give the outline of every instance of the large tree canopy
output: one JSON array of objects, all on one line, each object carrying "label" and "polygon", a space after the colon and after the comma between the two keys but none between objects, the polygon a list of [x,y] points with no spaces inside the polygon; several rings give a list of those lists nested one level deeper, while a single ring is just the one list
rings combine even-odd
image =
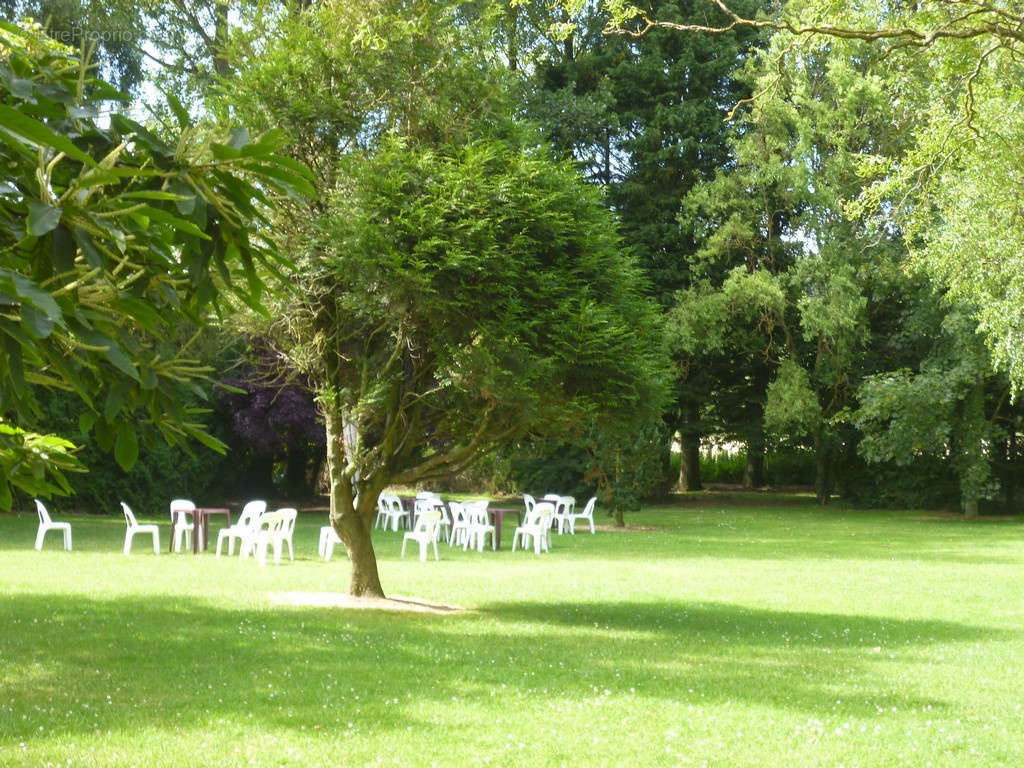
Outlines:
[{"label": "large tree canopy", "polygon": [[288,19],[286,36],[242,64],[231,94],[246,114],[264,115],[289,127],[294,153],[314,163],[323,192],[321,205],[281,223],[289,251],[301,254],[300,289],[286,297],[274,337],[294,365],[310,377],[326,422],[331,483],[331,518],[354,563],[350,591],[354,594],[382,594],[370,534],[378,494],[391,483],[430,482],[464,468],[495,447],[531,433],[582,434],[598,419],[644,419],[661,405],[659,333],[637,269],[615,234],[615,223],[596,190],[585,185],[571,163],[555,161],[532,130],[515,124],[506,84],[508,69],[491,52],[488,19],[457,3],[419,2],[369,3],[354,1],[311,8]]},{"label": "large tree canopy", "polygon": [[1015,391],[1024,387],[1024,265],[1021,261],[1024,226],[1017,210],[1022,159],[1018,150],[1024,118],[1020,100],[1024,94],[1024,12],[1018,3],[969,0],[928,0],[912,3],[873,2],[846,4],[820,0],[799,0],[778,4],[768,13],[754,17],[729,0],[706,0],[707,14],[685,22],[661,17],[623,0],[607,0],[615,32],[642,36],[654,29],[670,29],[682,34],[721,35],[744,27],[775,31],[759,98],[768,98],[789,75],[794,59],[808,61],[827,56],[836,39],[869,41],[883,50],[873,58],[872,74],[883,79],[894,110],[894,119],[911,139],[898,154],[863,148],[859,171],[868,182],[852,208],[858,215],[874,214],[880,237],[891,231],[901,231],[913,265],[948,290],[949,300],[971,304],[996,365],[1008,373]]},{"label": "large tree canopy", "polygon": [[0,375],[0,507],[10,507],[12,485],[34,494],[69,490],[61,470],[73,467],[65,444],[33,433],[37,388],[59,388],[78,393],[86,408],[79,423],[126,468],[136,461],[139,431],[148,439],[158,433],[168,440],[194,438],[218,448],[192,413],[181,406],[180,389],[208,375],[176,340],[180,323],[202,324],[221,293],[229,292],[256,307],[262,288],[256,265],[271,266],[277,258],[259,234],[273,198],[312,191],[301,165],[276,155],[273,136],[253,141],[243,129],[226,136],[194,127],[179,104],[171,104],[179,123],[162,138],[116,111],[122,95],[89,75],[87,66],[36,28],[19,28],[0,22]]},{"label": "large tree canopy", "polygon": [[340,186],[302,251],[302,289],[287,311],[286,329],[296,360],[313,377],[327,425],[332,487],[332,520],[353,557],[353,593],[381,593],[368,536],[378,494],[391,483],[412,484],[436,480],[464,468],[495,447],[530,433],[565,437],[582,433],[595,417],[639,419],[646,412],[657,413],[661,398],[656,326],[635,265],[622,254],[611,217],[569,164],[553,162],[542,147],[524,148],[504,139],[481,139],[462,146],[424,146],[394,138],[371,152],[346,157]]}]

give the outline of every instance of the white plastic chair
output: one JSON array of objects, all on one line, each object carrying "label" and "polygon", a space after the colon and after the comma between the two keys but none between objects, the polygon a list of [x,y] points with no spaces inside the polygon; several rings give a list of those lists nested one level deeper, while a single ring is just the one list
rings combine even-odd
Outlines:
[{"label": "white plastic chair", "polygon": [[152,534],[153,548],[154,554],[159,554],[160,550],[159,539],[159,527],[155,524],[139,524],[132,511],[126,503],[121,500],[121,504],[127,527],[126,530],[124,546],[124,555],[130,555],[132,542],[135,535],[139,533],[148,534]]},{"label": "white plastic chair", "polygon": [[486,537],[489,533],[491,538],[492,550],[496,550],[495,533],[495,526],[489,523],[487,513],[488,501],[484,500],[470,503],[465,505],[468,522],[468,533],[464,546],[464,551],[475,545],[479,552],[483,551]]},{"label": "white plastic chair", "polygon": [[583,512],[579,513],[572,512],[569,516],[569,521],[570,531],[574,534],[575,520],[585,520],[589,522],[590,530],[593,535],[595,532],[595,527],[593,518],[597,497],[592,497],[585,506]]},{"label": "white plastic chair", "polygon": [[449,546],[455,546],[461,544],[465,544],[468,539],[469,525],[467,506],[462,503],[453,501],[448,503],[448,506],[451,517],[452,523],[448,538]]},{"label": "white plastic chair", "polygon": [[408,520],[409,514],[403,507],[401,499],[396,494],[382,494],[378,499],[378,519],[382,520],[382,528],[386,529],[390,526],[394,532],[398,530],[400,522]]},{"label": "white plastic chair", "polygon": [[318,552],[321,558],[325,561],[330,561],[333,554],[333,549],[336,544],[343,544],[343,542],[331,525],[321,527],[320,532],[318,548]]},{"label": "white plastic chair", "polygon": [[[287,543],[290,560],[294,561],[293,546],[293,536],[297,518],[297,510],[294,508],[282,508],[277,511],[283,516],[283,525],[278,536],[278,545]],[[275,546],[275,561],[277,564],[280,560],[278,546]]]},{"label": "white plastic chair", "polygon": [[240,543],[240,549],[244,549],[246,543],[252,536],[259,517],[266,511],[266,502],[261,500],[254,500],[245,504],[236,523],[226,528],[220,529],[217,542],[216,556],[220,557],[223,540],[228,539],[228,556],[233,555],[234,542],[237,538]]},{"label": "white plastic chair", "polygon": [[[189,517],[194,514],[195,505],[192,501],[184,499],[175,499],[170,502],[171,530],[171,536],[173,543],[173,552],[180,552],[183,538],[185,539],[185,548],[188,549],[191,545],[193,522]],[[203,549],[205,542],[200,541],[199,550]]]},{"label": "white plastic chair", "polygon": [[539,555],[543,551],[550,551],[550,531],[555,507],[549,502],[537,502],[531,512],[527,514],[523,524],[515,529],[513,540],[512,550],[515,551],[518,543],[522,544],[523,548],[528,547],[528,539],[532,539],[535,553]]},{"label": "white plastic chair", "polygon": [[450,531],[451,523],[445,505],[439,494],[431,492],[420,492],[417,496],[414,502],[414,530],[418,523],[418,519],[422,514],[436,510],[440,513],[440,519],[434,535],[440,537],[442,528],[448,528]]},{"label": "white plastic chair", "polygon": [[557,533],[562,534],[565,528],[569,529],[570,533],[574,533],[570,519],[575,510],[576,498],[569,496],[559,496],[555,505],[555,509],[553,519],[557,526]]},{"label": "white plastic chair", "polygon": [[58,521],[56,522],[51,519],[44,505],[37,498],[35,501],[39,523],[35,544],[35,549],[40,552],[43,545],[46,532],[53,530],[62,531],[64,542],[64,548],[67,552],[72,550],[72,536],[70,523]]},{"label": "white plastic chair", "polygon": [[528,494],[523,494],[523,497],[526,515],[528,515],[532,512],[535,505],[536,501],[534,497]]},{"label": "white plastic chair", "polygon": [[378,527],[386,528],[385,519],[386,521],[386,513],[388,508],[384,501],[385,495],[381,494],[378,498],[377,503],[377,514],[374,521],[373,528],[375,529]]},{"label": "white plastic chair", "polygon": [[442,507],[434,507],[425,511],[418,517],[413,531],[404,533],[401,557],[404,558],[407,541],[412,540],[418,543],[420,548],[420,561],[425,563],[428,543],[432,545],[435,553],[435,560],[439,560],[437,545],[437,538],[442,515]]},{"label": "white plastic chair", "polygon": [[254,553],[260,566],[265,566],[268,547],[273,545],[275,553],[275,563],[280,563],[280,552],[282,537],[286,516],[283,510],[265,512],[259,516],[257,527],[250,537],[242,541],[240,554],[241,558],[245,558]]}]

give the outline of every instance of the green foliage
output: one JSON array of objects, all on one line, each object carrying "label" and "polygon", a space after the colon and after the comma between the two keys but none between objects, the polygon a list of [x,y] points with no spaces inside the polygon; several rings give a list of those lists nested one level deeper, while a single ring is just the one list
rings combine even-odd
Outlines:
[{"label": "green foliage", "polygon": [[[73,458],[82,473],[76,474],[69,486],[58,490],[38,491],[21,484],[15,495],[19,506],[32,506],[30,497],[58,492],[72,497],[68,503],[79,512],[120,514],[119,501],[124,499],[140,514],[166,514],[168,500],[182,497],[198,499],[219,497],[239,460],[235,454],[226,456],[204,450],[190,450],[188,445],[170,445],[163,441],[140,444],[137,459],[129,469],[122,469],[99,444],[94,435],[79,431],[80,401],[74,394],[58,390],[39,392],[39,423],[73,441],[76,446]],[[198,408],[201,402],[194,393],[182,393],[190,406]],[[211,431],[218,439],[227,437],[214,425]]]},{"label": "green foliage", "polygon": [[26,431],[8,424],[0,418],[0,470],[7,483],[0,484],[0,508],[10,509],[12,502],[11,486],[33,496],[48,496],[54,493],[69,493],[70,489],[67,473],[80,471],[84,469],[79,457],[75,455],[75,445],[67,440],[52,434],[44,435]]},{"label": "green foliage", "polygon": [[[278,261],[260,235],[268,206],[279,196],[312,192],[306,170],[275,153],[278,141],[272,136],[254,140],[240,128],[226,135],[201,131],[190,125],[181,104],[171,103],[180,120],[173,136],[164,139],[116,110],[124,97],[89,75],[87,66],[34,27],[22,29],[0,22],[0,328],[0,414],[10,421],[27,422],[38,418],[37,390],[60,389],[76,393],[84,407],[79,424],[126,469],[137,459],[140,443],[159,435],[169,442],[194,439],[218,450],[223,446],[204,431],[195,410],[184,405],[180,392],[208,376],[209,370],[168,341],[181,321],[202,324],[222,292],[256,306],[263,288],[255,267]],[[18,466],[25,451],[7,443],[3,466]],[[0,501],[22,476],[0,475]]]},{"label": "green foliage", "polygon": [[923,361],[919,371],[899,370],[867,377],[859,391],[860,406],[853,414],[853,422],[864,435],[859,445],[859,453],[871,462],[892,462],[900,466],[910,465],[916,458],[930,456],[948,459],[960,483],[962,504],[966,510],[976,510],[978,500],[991,498],[999,486],[992,474],[992,448],[1003,436],[985,401],[985,386],[999,387],[998,380],[985,382],[990,368],[987,357],[971,322],[965,314],[951,314],[946,320],[931,352]]},{"label": "green foliage", "polygon": [[520,446],[511,462],[511,476],[517,490],[537,497],[549,493],[574,496],[578,502],[594,495],[595,483],[586,476],[591,463],[590,455],[580,445],[566,444],[561,445],[543,444],[534,446]]},{"label": "green foliage", "polygon": [[815,431],[821,422],[822,416],[822,408],[811,386],[809,375],[805,369],[792,360],[784,360],[780,365],[774,378],[767,388],[765,411],[765,427],[780,437],[785,436],[803,438]]},{"label": "green foliage", "polygon": [[471,456],[448,460],[428,458],[427,445],[467,445],[474,454],[493,441],[534,432],[551,435],[579,432],[592,412],[655,413],[660,397],[657,338],[635,265],[620,254],[612,219],[568,164],[552,162],[542,149],[522,149],[503,141],[478,141],[464,147],[433,149],[396,139],[382,144],[373,155],[347,156],[342,177],[347,180],[334,197],[304,260],[304,303],[290,313],[297,359],[305,362],[320,387],[346,414],[366,442],[357,461],[383,462],[393,470],[424,474],[400,478],[407,483],[444,473]]}]

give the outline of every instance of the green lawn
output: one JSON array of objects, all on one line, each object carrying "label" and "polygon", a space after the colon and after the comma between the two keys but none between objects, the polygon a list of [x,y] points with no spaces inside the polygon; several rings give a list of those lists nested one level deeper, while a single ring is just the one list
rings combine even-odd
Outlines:
[{"label": "green lawn", "polygon": [[275,591],[344,592],[349,565],[342,552],[328,565],[316,560],[316,536],[324,515],[300,517],[295,561],[260,569],[253,560],[148,553],[141,536],[131,557],[121,555],[124,525],[119,519],[69,518],[53,503],[52,516],[73,521],[75,552],[63,553],[53,532],[43,553],[34,552],[35,515],[0,516],[0,766],[517,766],[879,766],[1020,767],[1024,760],[1024,526],[1014,520],[971,524],[919,514],[817,510],[802,502],[743,507],[709,494],[689,498],[682,507],[649,509],[626,520],[647,530],[556,537],[550,555],[510,551],[511,528],[499,553],[464,553],[441,546],[441,563],[398,559],[401,534],[380,533],[376,541],[383,583],[389,593],[460,605],[466,611],[444,615],[284,607],[269,599]]}]

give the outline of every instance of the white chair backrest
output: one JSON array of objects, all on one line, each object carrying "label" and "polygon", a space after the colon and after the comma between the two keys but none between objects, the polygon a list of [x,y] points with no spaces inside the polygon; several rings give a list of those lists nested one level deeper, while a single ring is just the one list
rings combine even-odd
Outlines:
[{"label": "white chair backrest", "polygon": [[172,524],[179,525],[184,525],[187,523],[186,516],[194,512],[196,506],[192,501],[184,499],[176,499],[171,501],[169,507]]},{"label": "white chair backrest", "polygon": [[465,504],[468,521],[473,524],[487,524],[488,520],[487,509],[489,502],[486,500],[480,500]]},{"label": "white chair backrest", "polygon": [[534,507],[531,514],[527,514],[527,524],[530,524],[531,516],[533,520],[533,524],[538,524],[543,527],[545,524],[550,527],[555,508],[551,502],[538,502]]},{"label": "white chair backrest", "polygon": [[448,503],[448,507],[451,513],[452,521],[457,524],[463,522],[469,522],[466,518],[467,512],[466,506],[462,503],[453,501]]},{"label": "white chair backrest", "polygon": [[36,498],[35,502],[39,519],[41,524],[48,525],[52,523],[52,521],[44,505]]},{"label": "white chair backrest", "polygon": [[427,495],[422,497],[418,494],[414,502],[414,513],[418,516],[428,511],[436,508],[442,510],[442,516],[444,505],[439,496],[434,494]]},{"label": "white chair backrest", "polygon": [[597,500],[596,496],[590,498],[585,507],[582,514],[586,516],[592,516]]},{"label": "white chair backrest", "polygon": [[241,527],[255,527],[258,521],[260,516],[266,512],[266,502],[261,500],[254,500],[245,504],[239,517],[238,524]]},{"label": "white chair backrest", "polygon": [[282,517],[282,532],[285,537],[290,536],[294,530],[297,519],[297,510],[294,508],[283,508],[278,510],[278,512]]},{"label": "white chair backrest", "polygon": [[121,501],[120,503],[128,526],[133,528],[138,526],[138,522],[129,506],[125,502]]},{"label": "white chair backrest", "polygon": [[399,513],[403,512],[403,507],[401,499],[396,495],[390,494],[385,497],[387,505],[390,507],[390,511],[394,513]]},{"label": "white chair backrest", "polygon": [[417,519],[415,527],[415,532],[425,534],[431,538],[435,535],[442,516],[441,508],[436,507],[424,511]]},{"label": "white chair backrest", "polygon": [[537,501],[531,495],[527,494],[523,494],[524,504],[528,515],[533,509]]},{"label": "white chair backrest", "polygon": [[261,513],[258,518],[257,527],[258,531],[266,531],[272,534],[281,530],[284,524],[285,519],[282,510]]}]

